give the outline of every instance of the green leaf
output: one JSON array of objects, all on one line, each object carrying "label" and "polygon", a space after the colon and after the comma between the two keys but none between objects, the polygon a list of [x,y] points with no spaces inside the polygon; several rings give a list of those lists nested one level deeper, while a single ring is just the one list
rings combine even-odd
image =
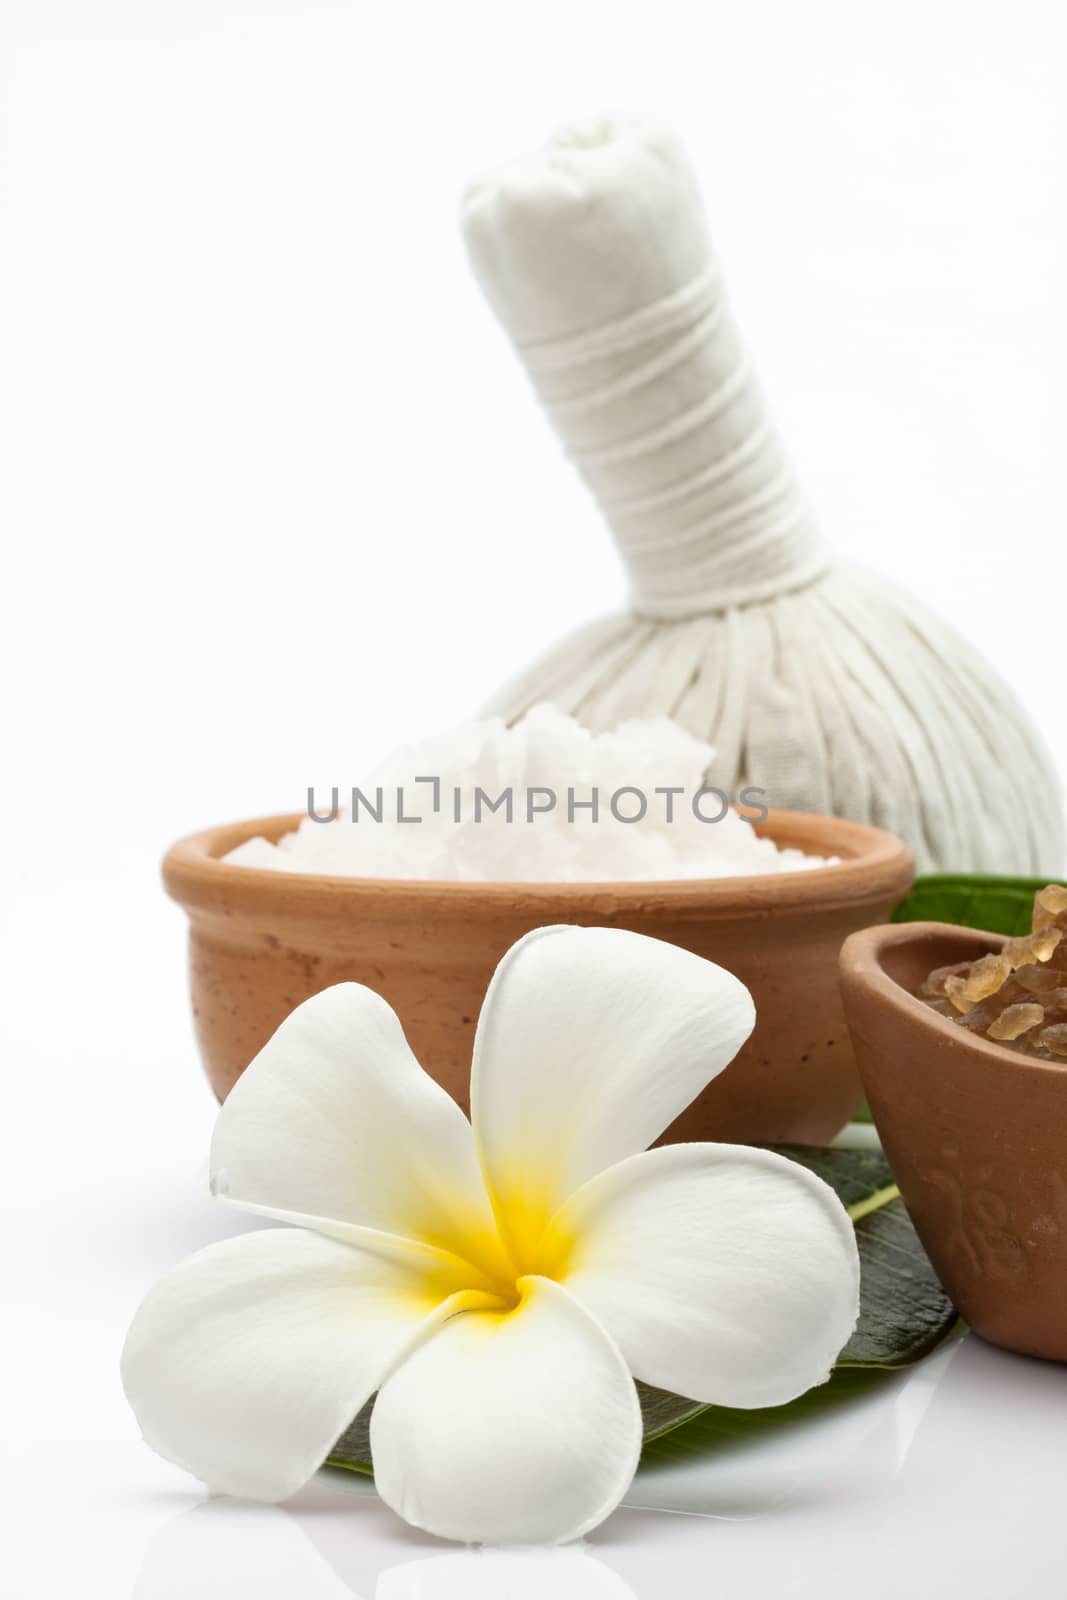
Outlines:
[{"label": "green leaf", "polygon": [[1050,882],[1063,882],[1057,879],[945,874],[918,877],[910,893],[891,915],[892,922],[938,921],[1014,936],[1030,932],[1034,894]]},{"label": "green leaf", "polygon": [[[848,1380],[837,1381],[843,1369],[900,1369],[927,1355],[951,1333],[957,1321],[955,1311],[934,1275],[894,1184],[890,1167],[880,1151],[781,1145],[768,1147],[810,1169],[834,1189],[854,1220],[861,1263],[860,1316],[855,1331],[839,1357],[832,1396],[854,1392]],[[646,1447],[683,1427],[687,1438],[696,1418],[702,1419],[702,1437],[776,1425],[777,1419],[804,1415],[804,1403],[825,1404],[829,1384],[815,1391],[789,1406],[754,1412],[712,1407],[639,1383]],[[369,1438],[370,1401],[336,1443],[327,1465],[368,1473],[372,1471]]]},{"label": "green leaf", "polygon": [[326,1464],[330,1466],[373,1475],[369,1435],[370,1418],[374,1402],[373,1396],[364,1406],[337,1442]]},{"label": "green leaf", "polygon": [[735,1440],[755,1438],[784,1426],[802,1422],[817,1413],[837,1410],[837,1406],[878,1389],[886,1379],[886,1369],[875,1366],[847,1366],[837,1363],[826,1384],[820,1384],[786,1405],[765,1406],[762,1411],[740,1411],[725,1405],[705,1405],[681,1432],[678,1438],[667,1445],[664,1433],[645,1440],[645,1450],[641,1451],[641,1466],[651,1466],[697,1454]]}]

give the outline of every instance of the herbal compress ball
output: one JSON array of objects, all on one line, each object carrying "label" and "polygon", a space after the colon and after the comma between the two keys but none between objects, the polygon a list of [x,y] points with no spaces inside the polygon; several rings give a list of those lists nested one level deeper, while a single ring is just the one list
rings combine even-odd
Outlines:
[{"label": "herbal compress ball", "polygon": [[1043,743],[1021,706],[983,657],[912,597],[838,560],[817,533],[740,342],[706,230],[700,193],[685,153],[671,130],[651,119],[617,118],[558,134],[542,153],[515,162],[471,186],[464,200],[464,229],[476,273],[564,444],[615,535],[632,587],[630,611],[591,623],[557,644],[487,708],[513,719],[546,700],[598,731],[626,718],[667,714],[716,750],[707,781],[732,792],[749,783],[765,788],[773,804],[873,822],[905,838],[924,869],[1059,875],[1065,858],[1060,784]]}]

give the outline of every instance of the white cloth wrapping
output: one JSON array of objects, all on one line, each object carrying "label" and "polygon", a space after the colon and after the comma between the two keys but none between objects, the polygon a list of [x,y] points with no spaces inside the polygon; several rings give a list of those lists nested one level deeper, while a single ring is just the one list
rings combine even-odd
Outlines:
[{"label": "white cloth wrapping", "polygon": [[739,338],[707,234],[699,189],[684,151],[670,128],[652,118],[608,117],[558,134],[546,148],[470,185],[462,219],[473,267],[559,435],[612,529],[631,580],[631,612],[592,623],[558,644],[492,701],[489,709],[513,718],[546,699],[598,730],[628,716],[669,715],[717,749],[708,781],[731,792],[748,783],[766,789],[770,803],[875,822],[908,840],[922,869],[1060,875],[1065,855],[1062,794],[1050,757],[1020,704],[981,655],[911,597],[836,559],[820,539]]}]

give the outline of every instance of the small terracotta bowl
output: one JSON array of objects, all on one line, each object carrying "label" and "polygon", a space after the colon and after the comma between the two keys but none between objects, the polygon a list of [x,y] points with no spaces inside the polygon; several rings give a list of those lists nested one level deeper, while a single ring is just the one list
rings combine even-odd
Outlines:
[{"label": "small terracotta bowl", "polygon": [[913,882],[913,861],[905,846],[888,832],[834,819],[773,810],[759,828],[782,844],[841,858],[840,864],[804,872],[700,881],[534,884],[357,879],[252,869],[218,859],[252,835],[275,840],[298,825],[300,816],[282,816],[213,828],[176,843],[163,861],[164,886],[189,914],[191,991],[197,1038],[210,1081],[220,1100],[284,1018],[302,1001],[331,984],[354,979],[380,992],[396,1010],[418,1060],[467,1110],[473,1029],[492,972],[505,950],[531,929],[556,922],[628,928],[675,943],[715,960],[741,977],[754,994],[759,1018],[754,1034],[735,1061],[669,1130],[668,1138],[826,1142],[854,1114],[862,1098],[837,988],[836,958],[847,933],[885,917]]},{"label": "small terracotta bowl", "polygon": [[992,1343],[1028,1354],[1067,1362],[1067,1066],[1032,1059],[973,1034],[927,1007],[914,993],[934,967],[973,959],[1002,947],[1003,937],[938,923],[905,923],[853,933],[841,952],[841,979],[845,1010],[868,1100],[901,1193],[928,1255],[957,1308],[974,1330]]}]

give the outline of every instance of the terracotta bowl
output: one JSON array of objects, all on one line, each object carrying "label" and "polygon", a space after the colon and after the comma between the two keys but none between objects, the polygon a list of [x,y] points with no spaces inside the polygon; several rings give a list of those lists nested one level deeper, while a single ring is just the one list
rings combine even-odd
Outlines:
[{"label": "terracotta bowl", "polygon": [[844,938],[855,929],[884,918],[913,882],[913,861],[905,846],[889,833],[841,820],[773,811],[759,829],[783,844],[842,859],[837,865],[805,872],[717,880],[599,884],[466,883],[360,879],[274,872],[223,863],[219,857],[256,834],[275,840],[296,826],[300,816],[281,816],[209,829],[173,845],[162,866],[166,890],[189,913],[192,1004],[198,1041],[209,1079],[220,1100],[287,1014],[307,997],[338,981],[359,980],[382,994],[396,1010],[418,1060],[467,1109],[473,1028],[492,972],[509,945],[535,927],[559,922],[628,928],[681,945],[730,968],[751,988],[760,1015],[755,1033],[734,1063],[671,1128],[668,1138],[826,1142],[852,1116],[863,1099],[836,985],[837,956]]},{"label": "terracotta bowl", "polygon": [[938,923],[906,923],[868,929],[851,936],[841,951],[843,1002],[868,1100],[902,1195],[931,1261],[963,1317],[981,1336],[1012,1351],[1067,1361],[1067,1067],[1032,1059],[972,1034],[928,1008],[913,993],[930,970],[1000,949],[1003,937]]}]

